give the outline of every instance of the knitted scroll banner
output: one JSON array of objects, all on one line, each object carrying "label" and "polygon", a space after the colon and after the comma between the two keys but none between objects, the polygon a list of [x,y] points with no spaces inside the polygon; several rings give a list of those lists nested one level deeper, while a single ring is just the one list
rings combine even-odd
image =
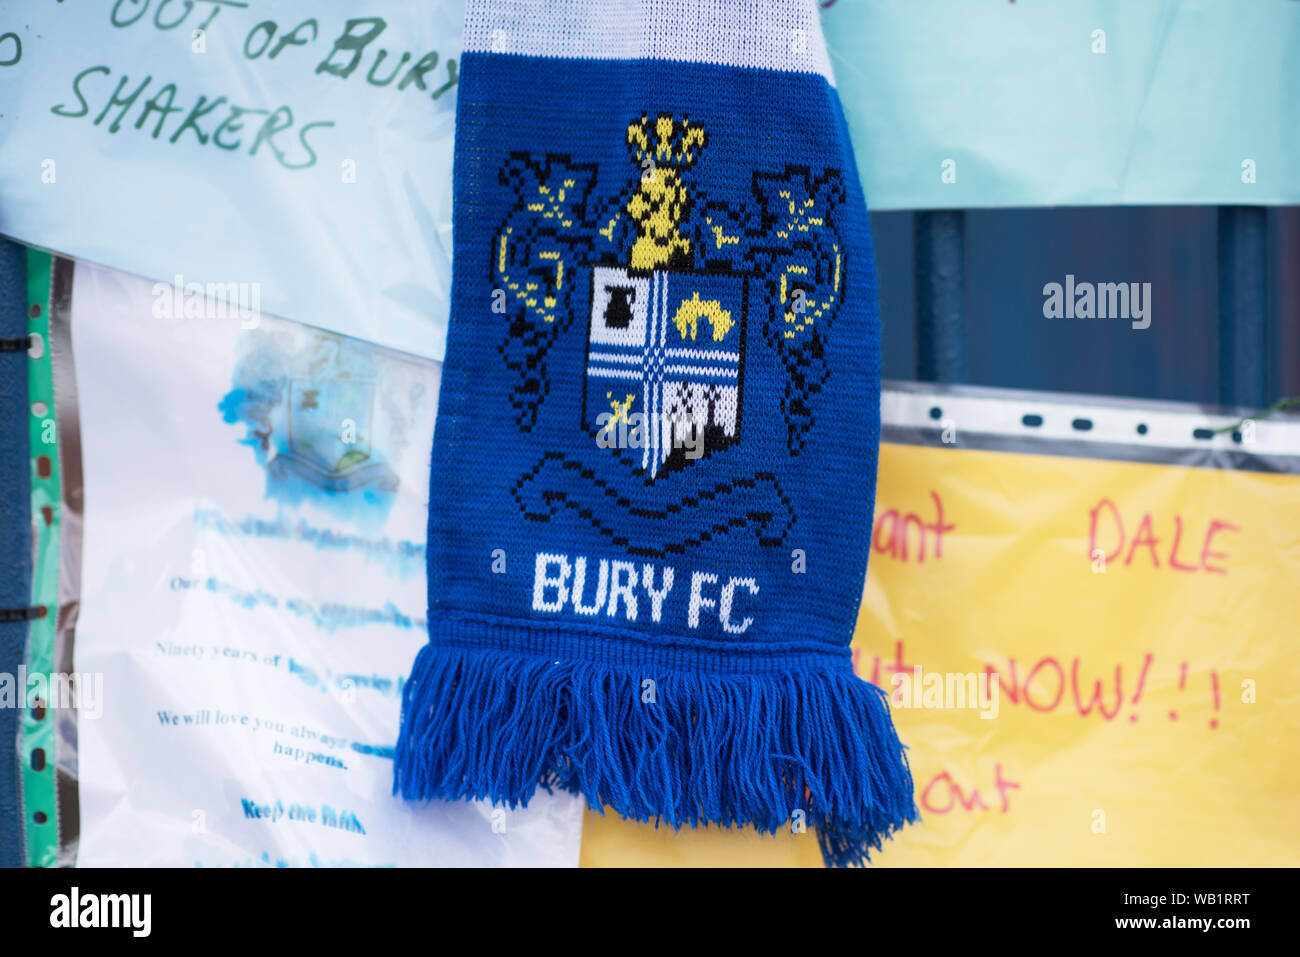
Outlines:
[{"label": "knitted scroll banner", "polygon": [[813,3],[570,0],[551,4],[470,0],[458,97],[453,308],[434,445],[428,547],[430,636],[406,687],[394,787],[405,798],[489,798],[516,807],[541,787],[580,791],[592,806],[671,825],[751,824],[764,831],[812,824],[829,863],[861,863],[894,829],[915,818],[911,776],[882,691],[854,677],[848,652],[867,562],[879,432],[879,332],[868,215]]}]

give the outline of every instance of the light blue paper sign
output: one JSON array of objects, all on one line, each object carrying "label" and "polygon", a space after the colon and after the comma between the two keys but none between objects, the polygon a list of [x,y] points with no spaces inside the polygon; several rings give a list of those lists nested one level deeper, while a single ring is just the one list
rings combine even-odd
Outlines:
[{"label": "light blue paper sign", "polygon": [[1295,0],[836,0],[824,2],[823,24],[869,203],[879,209],[1141,204],[1300,204],[1300,3]]},{"label": "light blue paper sign", "polygon": [[163,317],[176,302],[201,302],[237,289],[242,319],[252,310],[291,318],[434,359],[443,354],[449,297],[451,242],[451,166],[463,4],[452,0],[416,4],[405,0],[102,0],[90,3],[4,3],[0,13],[0,234],[170,284],[157,292]]},{"label": "light blue paper sign", "polygon": [[[0,8],[0,234],[175,285],[159,292],[159,306],[186,309],[204,289],[237,290],[243,317],[251,307],[440,360],[450,308],[451,164],[463,4],[456,0],[102,0],[78,3],[44,0]],[[823,0],[825,30],[870,204],[878,209],[1101,204],[1300,204],[1300,0]]]}]

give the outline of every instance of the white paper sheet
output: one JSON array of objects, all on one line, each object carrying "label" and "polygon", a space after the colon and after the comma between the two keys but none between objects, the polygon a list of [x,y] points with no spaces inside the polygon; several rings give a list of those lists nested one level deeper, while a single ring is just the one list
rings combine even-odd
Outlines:
[{"label": "white paper sheet", "polygon": [[425,537],[430,447],[441,365],[300,325],[256,315],[218,317],[212,303],[179,302],[174,289],[78,262],[75,273],[72,318],[84,475],[83,588],[75,646],[75,671],[101,683],[100,700],[82,709],[78,736],[82,865],[281,866],[378,865],[577,865],[582,810],[577,798],[540,794],[525,812],[467,803],[408,804],[391,796],[392,747],[397,737],[401,687],[425,636]]}]

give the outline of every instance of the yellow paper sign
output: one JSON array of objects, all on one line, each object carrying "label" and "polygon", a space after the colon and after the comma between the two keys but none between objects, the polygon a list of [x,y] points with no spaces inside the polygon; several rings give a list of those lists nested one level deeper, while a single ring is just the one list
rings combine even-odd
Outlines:
[{"label": "yellow paper sign", "polygon": [[[904,831],[872,858],[877,865],[1294,865],[1300,862],[1300,733],[1300,476],[1006,452],[883,444],[869,573],[853,646],[857,673],[890,692],[900,736],[907,745],[923,822]],[[813,834],[761,836],[751,831],[670,831],[588,814],[581,857],[585,865],[694,864],[772,866],[821,864]]]}]

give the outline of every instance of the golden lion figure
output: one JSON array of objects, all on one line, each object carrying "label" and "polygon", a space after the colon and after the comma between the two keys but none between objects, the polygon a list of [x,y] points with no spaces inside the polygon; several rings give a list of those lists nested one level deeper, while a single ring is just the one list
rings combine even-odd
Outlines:
[{"label": "golden lion figure", "polygon": [[630,124],[627,131],[627,143],[642,172],[640,183],[623,208],[638,233],[631,250],[629,266],[636,271],[651,271],[690,259],[691,241],[680,229],[689,212],[692,197],[682,180],[682,173],[694,163],[708,141],[704,129],[684,118],[680,122],[670,116],[659,115],[652,122],[647,115]]}]

